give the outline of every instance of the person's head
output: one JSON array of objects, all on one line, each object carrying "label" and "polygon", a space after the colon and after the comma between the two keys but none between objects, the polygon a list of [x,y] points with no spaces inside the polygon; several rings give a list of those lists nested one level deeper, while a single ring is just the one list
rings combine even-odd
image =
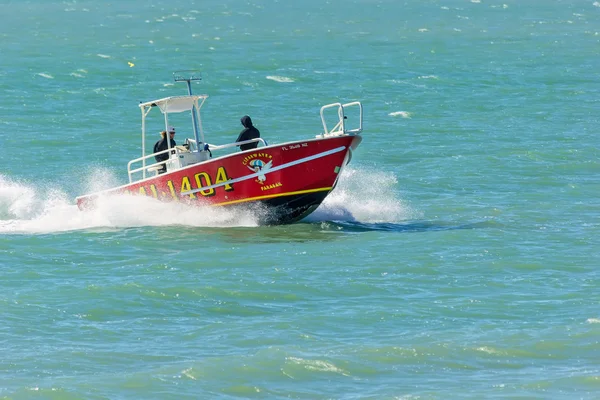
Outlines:
[{"label": "person's head", "polygon": [[252,121],[250,117],[251,116],[246,115],[241,118],[241,124],[246,128],[248,128],[253,126]]},{"label": "person's head", "polygon": [[[168,129],[169,134],[170,138],[173,138],[175,134],[175,128],[173,126],[169,126]],[[164,131],[164,130],[160,133],[163,138],[166,136],[167,131]]]}]

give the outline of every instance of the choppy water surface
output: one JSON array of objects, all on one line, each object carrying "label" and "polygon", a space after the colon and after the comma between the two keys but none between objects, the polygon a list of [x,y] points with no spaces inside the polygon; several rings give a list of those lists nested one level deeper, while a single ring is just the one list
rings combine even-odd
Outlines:
[{"label": "choppy water surface", "polygon": [[[292,3],[186,2],[175,0],[168,4],[135,1],[116,3],[22,1],[3,4],[0,19],[0,399],[203,398],[402,399],[492,398],[593,399],[600,397],[600,277],[598,128],[600,5],[593,1],[528,3],[485,1],[353,1],[342,4],[310,1]],[[320,131],[319,107],[335,101],[362,101],[365,108],[364,139],[335,191],[315,213],[297,225],[260,227],[250,213],[186,207],[127,196],[108,199],[96,210],[80,212],[73,201],[77,195],[126,182],[126,162],[139,155],[139,102],[186,92],[170,80],[172,71],[201,68],[204,80],[193,90],[211,95],[203,109],[203,127],[215,144],[236,138],[241,115],[249,114],[270,144],[312,136]]]}]

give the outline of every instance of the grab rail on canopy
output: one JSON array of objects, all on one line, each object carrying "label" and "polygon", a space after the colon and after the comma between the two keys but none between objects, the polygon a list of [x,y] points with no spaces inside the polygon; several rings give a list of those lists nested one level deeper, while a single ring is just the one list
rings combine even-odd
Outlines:
[{"label": "grab rail on canopy", "polygon": [[[321,118],[324,130],[323,135],[324,137],[329,136],[335,136],[345,134],[358,134],[362,132],[363,128],[363,108],[361,102],[356,101],[344,104],[337,102],[339,103],[334,103],[323,106],[320,111]],[[346,109],[358,106],[359,112],[358,128],[348,129],[346,127]],[[325,114],[325,110],[337,107],[338,120],[334,127],[330,130],[328,130]]]}]

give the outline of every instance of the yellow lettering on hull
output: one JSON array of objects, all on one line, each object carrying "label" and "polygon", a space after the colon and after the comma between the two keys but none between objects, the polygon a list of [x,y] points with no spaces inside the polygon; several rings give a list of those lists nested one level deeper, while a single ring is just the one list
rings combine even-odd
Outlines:
[{"label": "yellow lettering on hull", "polygon": [[[162,191],[158,191],[155,184],[152,184],[147,188],[141,185],[138,189],[139,194],[153,197],[163,199],[170,197],[175,200],[179,200],[179,197],[182,192],[188,192],[194,189],[192,186],[190,177],[183,175],[179,191],[176,190],[172,180],[168,180],[166,183],[169,193]],[[197,188],[207,187],[213,185],[211,177],[207,172],[201,172],[194,175],[194,178]],[[221,184],[230,180],[231,179],[223,166],[217,168],[215,176],[215,184]],[[207,197],[215,195],[215,187],[198,192]],[[218,187],[227,192],[234,190],[233,185],[228,183]],[[197,198],[197,194],[191,193],[187,196],[191,199]],[[124,192],[129,193],[129,191]]]},{"label": "yellow lettering on hull", "polygon": [[[191,186],[189,178],[186,176],[185,175],[182,179],[181,188],[181,192],[189,191],[191,190]],[[192,193],[190,193],[189,196],[190,199],[196,198],[196,196]]]},{"label": "yellow lettering on hull", "polygon": [[[195,180],[198,187],[199,188],[212,185],[212,182],[210,176],[205,172],[201,172],[195,175]],[[215,195],[215,188],[204,190],[199,192],[206,197]]]},{"label": "yellow lettering on hull", "polygon": [[152,197],[157,198],[158,198],[158,196],[156,188],[154,184],[153,184],[149,186],[151,187],[150,188],[152,195]]},{"label": "yellow lettering on hull", "polygon": [[[215,184],[217,184],[228,181],[230,179],[228,176],[224,167],[219,167],[217,171],[216,177],[215,180]],[[233,190],[233,188],[231,184],[227,184],[223,186],[225,191],[229,191]]]},{"label": "yellow lettering on hull", "polygon": [[265,153],[259,152],[261,153],[257,153],[251,154],[247,156],[243,159],[242,164],[245,166],[252,160],[257,158],[265,160],[266,159],[272,159],[272,155]]},{"label": "yellow lettering on hull", "polygon": [[282,186],[282,183],[280,182],[276,182],[276,183],[268,185],[265,185],[260,188],[262,189],[260,190],[265,191],[280,187]]},{"label": "yellow lettering on hull", "polygon": [[176,194],[173,182],[170,179],[167,183],[168,187],[169,187],[170,193],[172,197],[174,200],[178,200],[178,198]]}]

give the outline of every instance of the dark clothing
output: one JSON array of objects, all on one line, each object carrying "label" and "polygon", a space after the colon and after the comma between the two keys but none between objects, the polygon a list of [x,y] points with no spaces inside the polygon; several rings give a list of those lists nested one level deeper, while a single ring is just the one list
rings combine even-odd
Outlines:
[{"label": "dark clothing", "polygon": [[[249,116],[245,116],[240,119],[242,124],[245,128],[240,133],[236,141],[239,142],[259,138],[260,134],[259,130],[253,126],[251,118]],[[258,146],[258,142],[248,143],[249,144],[240,145],[240,148],[242,151],[256,148]]]},{"label": "dark clothing", "polygon": [[[168,149],[168,143],[166,138],[162,138],[161,140],[157,141],[155,145],[154,146],[154,153],[160,152]],[[156,161],[159,162],[168,160],[169,156],[169,154],[167,153],[163,153],[155,156]],[[172,139],[170,139],[170,144],[172,149],[176,146],[176,142]]]},{"label": "dark clothing", "polygon": [[[168,149],[168,143],[166,137],[156,142],[154,146],[154,153],[166,150]],[[154,156],[157,162],[165,161],[169,159],[169,153],[165,151],[165,153]],[[162,164],[157,172],[160,174],[166,172],[166,164]],[[170,139],[171,148],[174,148],[176,146],[176,142],[172,139]]]}]

